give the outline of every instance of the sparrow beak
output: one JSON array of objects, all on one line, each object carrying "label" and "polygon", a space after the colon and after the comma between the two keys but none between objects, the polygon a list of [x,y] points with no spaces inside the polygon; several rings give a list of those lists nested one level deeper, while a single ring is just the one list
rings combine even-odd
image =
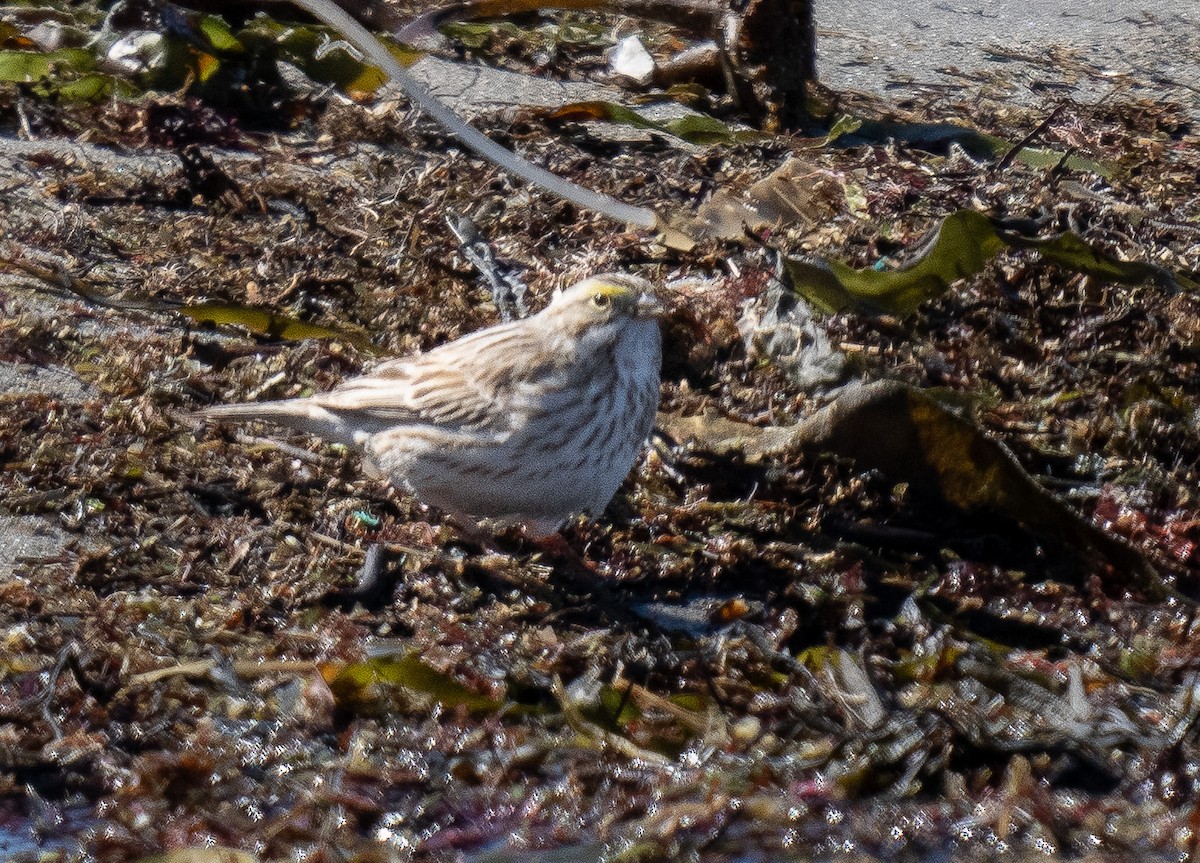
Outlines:
[{"label": "sparrow beak", "polygon": [[636,316],[639,318],[651,318],[658,317],[663,314],[665,308],[655,295],[646,292],[639,295],[636,305]]}]

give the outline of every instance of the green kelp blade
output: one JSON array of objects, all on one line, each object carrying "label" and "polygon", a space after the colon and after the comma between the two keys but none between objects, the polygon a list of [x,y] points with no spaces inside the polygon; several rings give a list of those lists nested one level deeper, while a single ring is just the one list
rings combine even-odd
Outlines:
[{"label": "green kelp blade", "polygon": [[[894,141],[904,145],[932,152],[944,152],[954,143],[976,159],[1001,159],[1016,146],[1003,138],[951,123],[909,123],[864,119],[843,115],[836,120],[826,140],[826,144],[838,147],[881,145]],[[1034,168],[1052,168],[1060,165],[1070,170],[1093,173],[1107,179],[1112,176],[1113,168],[1099,161],[1061,151],[1023,146],[1013,159]]]},{"label": "green kelp blade", "polygon": [[696,145],[729,144],[760,139],[763,135],[752,130],[736,130],[721,121],[707,115],[695,113],[662,122],[649,119],[636,111],[620,104],[606,101],[585,101],[562,106],[548,114],[551,119],[563,121],[592,121],[605,122],[664,133]]},{"label": "green kelp blade", "polygon": [[33,83],[49,79],[57,84],[56,76],[63,75],[63,83],[73,80],[75,76],[93,72],[96,65],[95,59],[90,51],[82,48],[65,48],[53,51],[0,50],[0,81],[23,83]]},{"label": "green kelp blade", "polygon": [[908,316],[924,302],[944,294],[957,280],[979,274],[991,258],[1005,248],[1033,249],[1050,262],[1079,274],[1123,284],[1155,283],[1171,289],[1200,291],[1200,283],[1150,262],[1123,261],[1102,250],[1096,249],[1075,233],[1066,232],[1048,237],[1030,237],[1009,229],[1004,223],[968,209],[946,215],[934,236],[909,264],[896,270],[857,269],[835,260],[784,258],[784,265],[794,289],[818,311],[828,314],[850,311],[873,315]]},{"label": "green kelp blade", "polygon": [[363,335],[348,331],[309,323],[264,309],[232,304],[210,303],[182,306],[177,311],[201,324],[224,325],[237,325],[259,335],[287,341],[297,341],[305,339],[336,339],[347,343],[367,353],[377,354],[380,350]]},{"label": "green kelp blade", "polygon": [[784,264],[796,291],[818,310],[827,314],[848,311],[905,316],[913,312],[925,301],[941,295],[957,280],[977,274],[994,255],[1005,245],[986,216],[973,211],[963,210],[946,217],[924,252],[913,264],[895,271],[858,270],[836,261],[812,263],[785,257]]},{"label": "green kelp blade", "polygon": [[330,666],[322,672],[337,700],[344,705],[352,706],[376,700],[381,696],[370,694],[377,685],[395,686],[438,703],[447,708],[462,706],[473,712],[486,713],[498,710],[502,702],[469,689],[450,675],[437,670],[423,661],[416,651],[412,650],[400,655],[389,654],[342,666]]},{"label": "green kelp blade", "polygon": [[[340,37],[328,28],[315,25],[284,24],[264,16],[259,16],[248,23],[236,36],[247,46],[273,55],[294,65],[315,81],[332,84],[348,94],[354,96],[374,94],[386,81],[386,76],[377,68],[361,61],[356,51],[337,47]],[[384,43],[388,50],[402,66],[409,67],[422,57],[424,53],[389,41]]]},{"label": "green kelp blade", "polygon": [[1078,235],[1071,231],[1050,238],[1040,239],[1005,233],[1000,236],[1011,246],[1036,249],[1043,258],[1067,269],[1096,278],[1121,284],[1132,285],[1152,282],[1174,289],[1193,291],[1200,289],[1200,284],[1194,280],[1151,263],[1140,261],[1123,261],[1103,251],[1094,248]]}]

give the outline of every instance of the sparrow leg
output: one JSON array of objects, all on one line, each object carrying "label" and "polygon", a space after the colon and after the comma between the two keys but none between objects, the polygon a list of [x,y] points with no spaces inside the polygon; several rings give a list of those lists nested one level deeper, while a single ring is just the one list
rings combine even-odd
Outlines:
[{"label": "sparrow leg", "polygon": [[618,610],[623,610],[628,603],[613,590],[610,581],[595,562],[588,559],[574,548],[560,532],[527,539],[552,568],[556,578],[563,578],[581,599],[591,598],[608,610],[623,617]]},{"label": "sparrow leg", "polygon": [[475,520],[468,516],[457,513],[445,512],[444,522],[451,526],[458,535],[456,538],[478,547],[478,549],[486,554],[511,556],[498,545],[495,534],[479,526]]}]

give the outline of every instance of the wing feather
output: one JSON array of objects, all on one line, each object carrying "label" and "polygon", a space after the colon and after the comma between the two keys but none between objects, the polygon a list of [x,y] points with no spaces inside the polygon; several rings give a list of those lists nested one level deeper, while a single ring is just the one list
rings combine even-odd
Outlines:
[{"label": "wing feather", "polygon": [[[401,424],[430,424],[449,429],[502,431],[510,424],[512,413],[529,389],[528,384],[554,374],[554,365],[543,334],[527,320],[488,328],[422,354],[386,361],[368,374],[345,381],[330,392],[312,397],[314,402],[329,411],[352,416],[357,424],[385,427]],[[521,365],[513,362],[513,354],[545,357],[547,361]]]}]

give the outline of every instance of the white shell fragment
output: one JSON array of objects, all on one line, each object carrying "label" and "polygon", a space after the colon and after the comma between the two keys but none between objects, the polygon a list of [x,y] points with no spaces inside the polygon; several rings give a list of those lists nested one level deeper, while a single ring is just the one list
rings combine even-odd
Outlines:
[{"label": "white shell fragment", "polygon": [[648,84],[654,75],[655,61],[643,44],[639,36],[632,35],[624,39],[611,49],[609,56],[610,67],[615,72],[631,79],[640,85]]}]

